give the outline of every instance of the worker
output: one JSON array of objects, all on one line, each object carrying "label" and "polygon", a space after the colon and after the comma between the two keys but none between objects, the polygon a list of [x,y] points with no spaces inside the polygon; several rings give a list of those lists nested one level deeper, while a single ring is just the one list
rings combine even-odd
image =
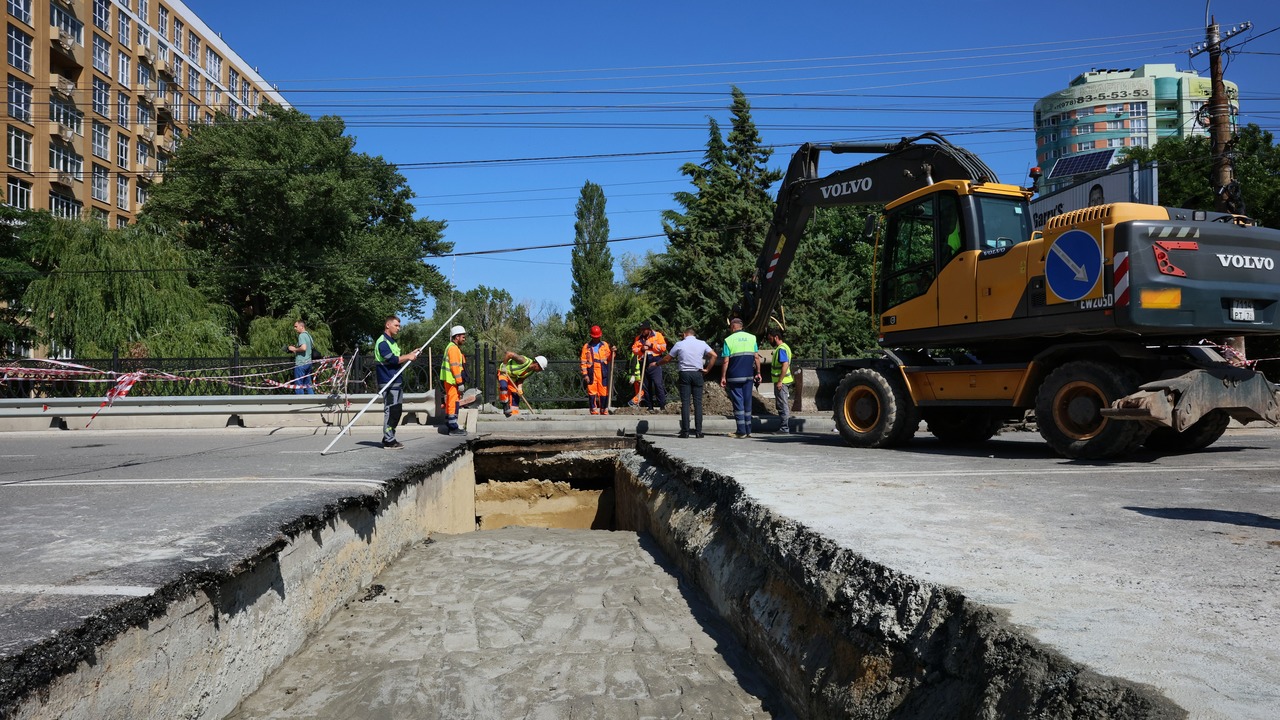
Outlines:
[{"label": "worker", "polygon": [[667,344],[663,334],[653,330],[649,321],[644,321],[640,327],[640,331],[632,346],[632,352],[640,362],[643,400],[648,406],[649,412],[658,412],[665,406],[666,398],[662,369],[656,362],[667,353]]},{"label": "worker", "polygon": [[401,322],[398,317],[390,316],[384,320],[384,332],[374,344],[374,357],[376,365],[376,374],[382,397],[384,414],[382,448],[387,449],[401,449],[405,446],[397,440],[395,432],[401,417],[403,398],[403,375],[400,371],[400,366],[416,359],[420,351],[415,350],[402,354],[396,339],[401,327]]},{"label": "worker", "polygon": [[634,354],[630,354],[628,365],[627,382],[631,385],[633,393],[632,399],[628,403],[628,407],[637,407],[643,398],[643,392],[641,372],[641,359]]},{"label": "worker", "polygon": [[590,415],[608,415],[611,378],[611,366],[614,354],[610,345],[602,339],[602,329],[596,324],[590,328],[588,342],[583,345],[580,356],[580,364],[582,380],[587,396]]},{"label": "worker", "polygon": [[519,404],[524,398],[522,383],[531,375],[545,370],[548,364],[545,356],[537,356],[531,359],[511,351],[506,351],[497,371],[497,377],[499,390],[498,398],[507,418],[520,415]]},{"label": "worker", "polygon": [[766,335],[768,342],[774,347],[771,362],[771,377],[774,387],[774,394],[777,411],[781,421],[778,433],[790,433],[790,423],[791,390],[794,382],[791,368],[792,358],[791,350],[784,340],[783,330],[779,328],[770,328]]},{"label": "worker", "polygon": [[743,321],[735,316],[730,323],[731,334],[724,341],[721,355],[726,359],[722,366],[720,385],[726,389],[734,409],[736,429],[729,437],[738,438],[749,438],[751,430],[752,396],[754,385],[761,380],[760,374],[757,338],[743,330]]},{"label": "worker", "polygon": [[462,325],[452,326],[450,333],[450,340],[443,355],[439,378],[444,395],[444,408],[446,424],[441,427],[441,434],[464,436],[468,433],[458,425],[458,412],[467,377],[465,367],[466,359],[461,347],[466,341],[466,330]]}]

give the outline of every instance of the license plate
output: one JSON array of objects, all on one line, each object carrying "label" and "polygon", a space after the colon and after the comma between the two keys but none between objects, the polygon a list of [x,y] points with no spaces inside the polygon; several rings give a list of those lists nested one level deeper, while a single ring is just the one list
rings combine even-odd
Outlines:
[{"label": "license plate", "polygon": [[1235,321],[1250,322],[1255,322],[1255,310],[1253,301],[1234,299],[1231,305],[1231,320]]}]

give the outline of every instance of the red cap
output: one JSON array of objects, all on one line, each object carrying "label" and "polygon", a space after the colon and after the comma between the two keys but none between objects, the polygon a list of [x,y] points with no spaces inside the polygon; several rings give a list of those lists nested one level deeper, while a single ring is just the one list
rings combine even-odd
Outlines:
[{"label": "red cap", "polygon": [[590,338],[598,338],[602,337],[602,332],[601,328],[597,325],[591,327],[590,332]]}]

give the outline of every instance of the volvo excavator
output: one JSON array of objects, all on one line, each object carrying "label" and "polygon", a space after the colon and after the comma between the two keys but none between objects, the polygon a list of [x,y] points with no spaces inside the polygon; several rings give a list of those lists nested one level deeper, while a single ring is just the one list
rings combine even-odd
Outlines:
[{"label": "volvo excavator", "polygon": [[[1029,206],[1033,190],[997,182],[996,174],[976,156],[931,132],[892,143],[805,144],[792,157],[780,187],[774,217],[752,279],[744,284],[743,314],[746,330],[761,335],[768,326],[804,228],[815,207],[883,205],[868,223],[867,237],[874,245],[873,315],[879,322],[880,356],[841,362],[844,375],[833,396],[835,422],[844,440],[857,447],[889,447],[910,441],[922,420],[939,440],[956,443],[986,442],[1007,422],[1033,410],[1041,436],[1058,454],[1072,459],[1117,457],[1143,446],[1158,452],[1194,451],[1220,439],[1230,420],[1280,422],[1276,388],[1259,372],[1232,360],[1222,341],[1233,336],[1280,335],[1280,233],[1238,215],[1120,202],[1085,208],[1052,217],[1041,231],[1034,231]],[[821,152],[879,154],[866,162],[820,177],[817,163]]]}]

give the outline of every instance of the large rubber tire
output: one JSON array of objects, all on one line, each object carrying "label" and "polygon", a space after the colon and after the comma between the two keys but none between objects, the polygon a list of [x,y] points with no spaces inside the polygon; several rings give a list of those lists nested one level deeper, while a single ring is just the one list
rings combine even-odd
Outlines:
[{"label": "large rubber tire", "polygon": [[874,448],[889,447],[905,443],[913,436],[919,423],[919,414],[903,383],[898,379],[871,368],[860,368],[852,371],[843,378],[833,398],[835,423],[842,437],[853,447]]},{"label": "large rubber tire", "polygon": [[1036,402],[1036,420],[1041,436],[1059,455],[1075,459],[1098,459],[1114,457],[1130,452],[1144,440],[1149,431],[1148,427],[1136,421],[1119,421],[1103,417],[1098,410],[1135,391],[1140,383],[1137,373],[1121,366],[1096,361],[1074,361],[1066,363],[1049,374],[1038,391]]},{"label": "large rubber tire", "polygon": [[1199,451],[1217,441],[1225,432],[1230,422],[1230,417],[1224,410],[1214,410],[1203,416],[1184,431],[1179,432],[1169,428],[1161,427],[1154,429],[1144,442],[1144,447],[1155,452],[1164,453],[1181,453]]},{"label": "large rubber tire", "polygon": [[988,410],[969,408],[944,408],[932,407],[921,409],[921,415],[929,430],[939,441],[949,444],[976,444],[984,442],[994,436],[1004,424],[1004,417]]}]

